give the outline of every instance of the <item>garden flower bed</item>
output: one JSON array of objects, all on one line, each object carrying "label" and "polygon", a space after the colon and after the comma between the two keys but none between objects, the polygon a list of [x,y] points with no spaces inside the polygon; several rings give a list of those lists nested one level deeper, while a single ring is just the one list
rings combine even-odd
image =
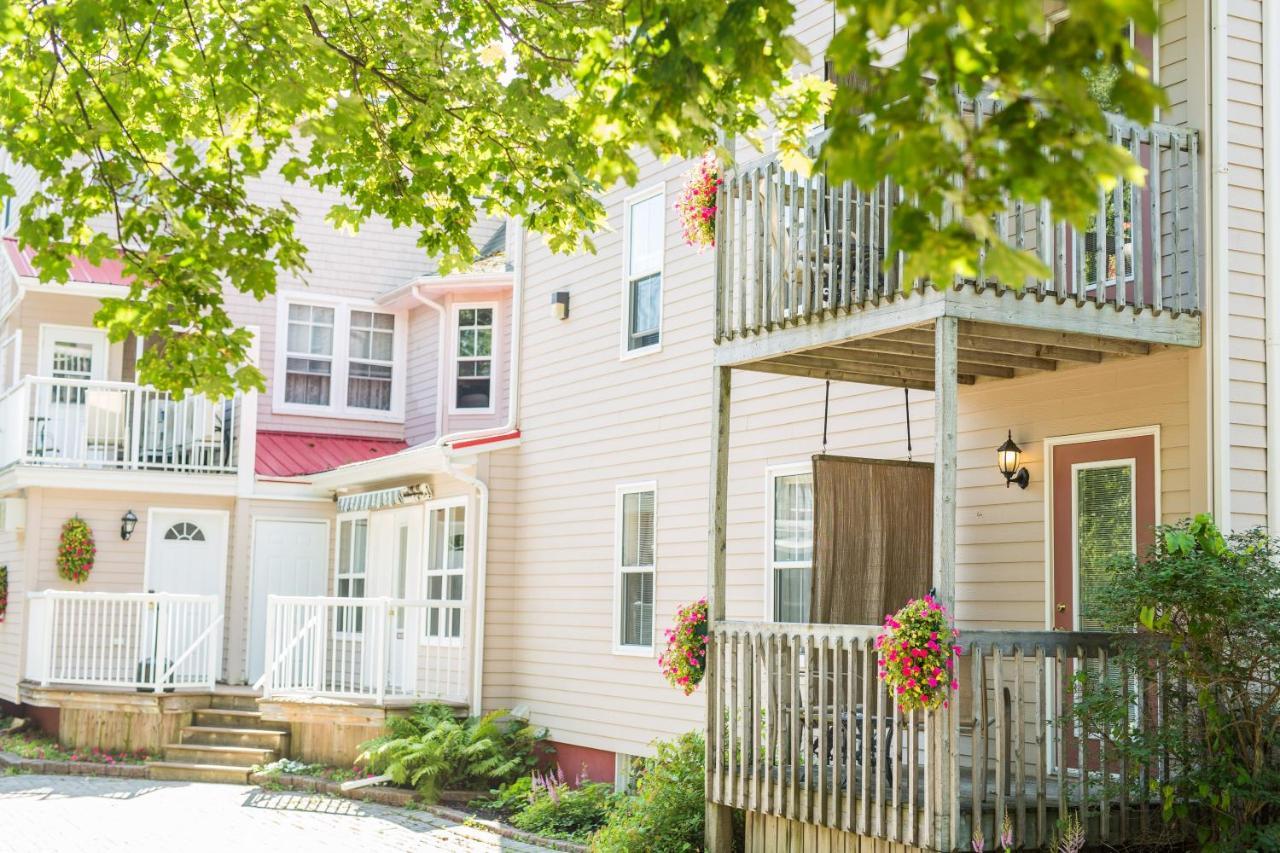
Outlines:
[{"label": "garden flower bed", "polygon": [[54,739],[35,729],[11,730],[13,719],[0,717],[0,765],[23,772],[63,775],[95,775],[134,778],[147,778],[146,762],[151,756],[144,751],[124,752],[110,752],[94,747],[87,750],[63,746]]}]

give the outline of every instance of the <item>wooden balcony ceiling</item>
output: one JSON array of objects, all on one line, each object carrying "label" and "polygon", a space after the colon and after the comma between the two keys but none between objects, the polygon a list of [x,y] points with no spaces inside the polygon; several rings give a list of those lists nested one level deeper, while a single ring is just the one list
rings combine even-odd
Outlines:
[{"label": "wooden balcony ceiling", "polygon": [[[1037,372],[1058,370],[1060,366],[1097,364],[1108,358],[1146,355],[1161,346],[1139,341],[962,320],[959,324],[958,355],[958,383],[971,386],[980,380],[1008,379]],[[932,322],[857,339],[773,356],[740,365],[743,369],[780,374],[926,390],[934,389],[934,330]]]}]

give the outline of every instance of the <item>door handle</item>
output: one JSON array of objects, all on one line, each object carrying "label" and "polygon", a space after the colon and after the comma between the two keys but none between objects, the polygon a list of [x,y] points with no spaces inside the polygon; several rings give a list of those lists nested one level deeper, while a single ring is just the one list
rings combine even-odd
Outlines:
[{"label": "door handle", "polygon": [[1065,603],[1059,603],[1055,606],[1058,613],[1065,613],[1067,608]]}]

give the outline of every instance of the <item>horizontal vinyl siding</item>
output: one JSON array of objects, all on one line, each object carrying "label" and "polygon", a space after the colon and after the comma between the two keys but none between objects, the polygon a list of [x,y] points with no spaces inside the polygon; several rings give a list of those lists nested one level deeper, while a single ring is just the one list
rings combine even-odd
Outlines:
[{"label": "horizontal vinyl siding", "polygon": [[0,625],[0,699],[16,703],[22,667],[22,650],[24,637],[26,592],[29,588],[24,572],[23,547],[19,535],[11,532],[0,532],[0,565],[6,566],[8,583],[7,610],[4,620]]},{"label": "horizontal vinyl siding", "polygon": [[1253,0],[1236,0],[1228,4],[1227,51],[1227,134],[1228,182],[1227,213],[1229,362],[1227,396],[1230,424],[1230,434],[1219,439],[1229,442],[1230,524],[1235,530],[1265,524],[1267,509],[1266,481],[1265,338],[1265,277],[1263,251],[1262,48],[1262,4]]}]

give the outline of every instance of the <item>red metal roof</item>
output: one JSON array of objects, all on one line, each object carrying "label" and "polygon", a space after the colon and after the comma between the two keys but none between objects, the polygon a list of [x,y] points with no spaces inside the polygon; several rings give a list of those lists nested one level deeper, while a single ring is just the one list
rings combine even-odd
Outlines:
[{"label": "red metal roof", "polygon": [[333,469],[346,464],[379,458],[407,449],[407,443],[401,440],[369,437],[328,435],[260,430],[257,434],[255,469],[257,475],[281,477],[312,474]]},{"label": "red metal roof", "polygon": [[[123,262],[118,258],[107,259],[98,264],[94,264],[82,258],[72,257],[69,275],[72,282],[128,286],[133,279],[123,273]],[[37,252],[31,247],[20,247],[16,238],[6,236],[3,240],[3,248],[19,276],[34,277],[38,276],[32,260]]]}]

